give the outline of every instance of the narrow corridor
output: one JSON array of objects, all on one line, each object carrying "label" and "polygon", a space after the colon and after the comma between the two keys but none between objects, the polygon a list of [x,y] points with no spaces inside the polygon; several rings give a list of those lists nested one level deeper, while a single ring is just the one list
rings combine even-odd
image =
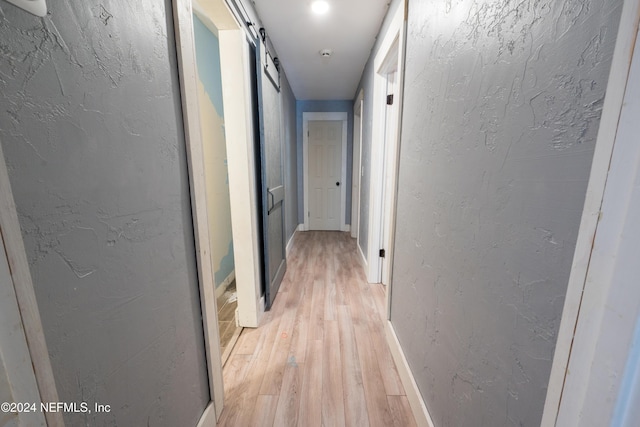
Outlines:
[{"label": "narrow corridor", "polygon": [[381,284],[368,284],[358,258],[355,242],[346,232],[304,232],[296,235],[288,262],[288,269],[272,310],[265,315],[259,329],[244,329],[224,369],[225,403],[219,426],[369,426],[411,426],[415,423],[384,334],[385,291]]}]

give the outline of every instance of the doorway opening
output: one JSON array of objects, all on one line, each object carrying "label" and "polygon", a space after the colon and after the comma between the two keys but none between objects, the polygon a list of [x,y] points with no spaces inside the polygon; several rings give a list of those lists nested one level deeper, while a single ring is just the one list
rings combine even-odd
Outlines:
[{"label": "doorway opening", "polygon": [[[224,0],[203,2],[196,0],[173,0],[173,7],[184,122],[187,145],[189,182],[191,197],[203,322],[205,337],[205,349],[212,400],[202,415],[199,425],[213,425],[222,413],[224,398],[224,389],[222,377],[221,345],[216,296],[216,285],[236,283],[236,296],[228,299],[237,299],[237,309],[227,305],[227,310],[234,312],[232,325],[236,336],[235,326],[257,327],[265,307],[260,290],[261,277],[256,265],[260,265],[260,238],[258,225],[257,198],[254,135],[255,124],[253,115],[250,70],[251,40],[244,26],[244,20],[237,18]],[[216,265],[213,236],[219,230],[208,211],[220,208],[210,201],[216,197],[207,178],[207,131],[220,132],[221,124],[226,152],[226,183],[232,230],[223,230],[231,236],[220,263]],[[217,56],[205,50],[206,62],[204,71],[198,70],[197,43],[194,34],[198,20],[217,37],[218,49]],[[221,83],[221,88],[206,93],[202,79],[208,79],[213,74]],[[223,263],[230,261],[229,253],[233,256],[233,275],[228,270],[220,273]],[[213,174],[221,171],[225,182],[224,167],[213,167]],[[219,73],[211,68],[211,62],[218,61]],[[202,114],[213,109],[222,117]],[[202,106],[202,99],[214,105],[210,109]]]},{"label": "doorway opening", "polygon": [[196,0],[193,4],[193,17],[197,75],[198,101],[200,116],[207,210],[210,234],[209,249],[214,276],[214,281],[220,342],[221,362],[224,365],[231,350],[241,331],[237,318],[237,294],[235,282],[235,267],[231,212],[224,110],[222,95],[221,60],[219,30],[203,7]]},{"label": "doorway opening", "polygon": [[392,274],[396,195],[398,168],[400,132],[400,123],[402,99],[405,28],[404,23],[404,8],[400,6],[394,15],[389,29],[384,37],[374,60],[375,73],[374,78],[372,144],[371,151],[370,194],[367,265],[367,278],[370,283],[384,283],[386,291],[387,318],[390,314],[390,301]]}]

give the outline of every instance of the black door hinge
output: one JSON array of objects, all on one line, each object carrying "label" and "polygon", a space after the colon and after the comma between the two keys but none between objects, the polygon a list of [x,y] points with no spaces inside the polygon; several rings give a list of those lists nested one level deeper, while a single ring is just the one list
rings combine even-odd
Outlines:
[{"label": "black door hinge", "polygon": [[386,101],[387,105],[392,105],[393,103],[393,98],[394,98],[393,94],[389,94],[388,96],[387,94],[387,99]]},{"label": "black door hinge", "polygon": [[386,253],[385,249],[380,249],[379,252],[379,257],[384,258],[385,258]]}]

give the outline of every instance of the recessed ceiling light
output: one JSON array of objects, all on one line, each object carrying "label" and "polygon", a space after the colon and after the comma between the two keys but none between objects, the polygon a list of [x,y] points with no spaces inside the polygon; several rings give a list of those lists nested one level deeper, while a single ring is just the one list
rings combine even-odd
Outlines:
[{"label": "recessed ceiling light", "polygon": [[320,15],[323,14],[327,13],[329,9],[329,4],[327,1],[323,0],[317,0],[312,3],[311,7],[313,12]]}]

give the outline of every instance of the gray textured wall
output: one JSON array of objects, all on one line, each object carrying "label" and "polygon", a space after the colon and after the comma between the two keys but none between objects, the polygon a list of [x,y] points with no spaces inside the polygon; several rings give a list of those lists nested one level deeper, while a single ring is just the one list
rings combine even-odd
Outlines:
[{"label": "gray textured wall", "polygon": [[62,401],[111,404],[111,414],[65,414],[67,425],[152,426],[194,426],[210,398],[209,394],[198,289],[183,128],[170,1],[125,1],[70,0],[49,2],[50,14],[41,20],[3,1],[0,8],[0,133],[59,395]]},{"label": "gray textured wall", "polygon": [[296,124],[296,99],[288,82],[286,75],[283,70],[281,77],[282,112],[283,126],[283,138],[285,154],[285,189],[286,193],[285,198],[285,242],[288,242],[299,224],[298,207],[298,158]]},{"label": "gray textured wall", "polygon": [[360,206],[359,239],[360,246],[364,255],[367,257],[368,245],[369,210],[370,196],[369,191],[370,181],[371,151],[373,108],[374,74],[374,59],[380,44],[381,43],[395,13],[405,0],[391,0],[387,14],[382,22],[381,27],[369,58],[366,64],[360,81],[357,89],[354,95],[354,101],[362,89],[364,93],[362,117],[362,144],[361,149],[363,176],[361,177],[360,190]]},{"label": "gray textured wall", "polygon": [[391,319],[418,385],[437,426],[539,426],[559,323],[589,174],[621,8],[622,0],[520,1],[474,1],[410,0],[395,251]]}]

